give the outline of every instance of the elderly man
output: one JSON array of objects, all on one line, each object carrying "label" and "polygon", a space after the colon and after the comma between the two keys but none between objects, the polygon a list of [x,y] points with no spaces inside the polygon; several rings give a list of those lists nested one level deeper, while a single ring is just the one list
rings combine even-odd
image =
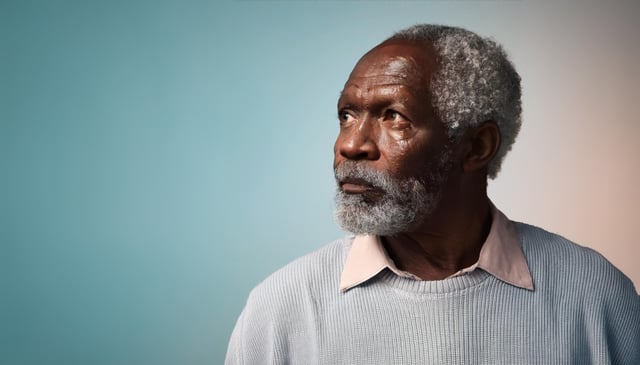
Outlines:
[{"label": "elderly man", "polygon": [[487,178],[495,178],[520,129],[520,78],[499,45],[461,28],[420,24],[397,33],[361,57],[345,85],[338,102],[339,133],[334,149],[334,167],[337,184],[336,215],[340,225],[355,235],[334,242],[282,268],[253,290],[234,330],[227,353],[228,364],[640,364],[640,301],[631,281],[596,252],[536,227],[511,221],[492,204],[486,194]]}]

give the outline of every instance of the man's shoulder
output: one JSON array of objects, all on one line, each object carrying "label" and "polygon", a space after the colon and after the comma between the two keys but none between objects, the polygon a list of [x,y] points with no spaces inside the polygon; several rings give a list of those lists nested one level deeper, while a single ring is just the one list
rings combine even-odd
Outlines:
[{"label": "man's shoulder", "polygon": [[233,332],[229,345],[226,363],[286,363],[292,353],[286,352],[290,343],[305,343],[308,334],[305,327],[314,325],[315,313],[339,294],[339,278],[342,267],[353,237],[347,237],[332,242],[315,251],[289,263],[266,278],[251,291],[246,304]]},{"label": "man's shoulder", "polygon": [[556,233],[551,232],[539,227],[524,223],[518,222],[514,222],[519,233],[524,253],[528,260],[534,261],[541,261],[542,264],[549,265],[555,265],[559,268],[564,267],[572,269],[583,268],[591,270],[610,271],[616,268],[602,255],[593,249],[574,242]]},{"label": "man's shoulder", "polygon": [[627,291],[635,292],[632,281],[627,277],[600,253],[591,248],[580,245],[560,235],[532,225],[518,222],[514,222],[519,233],[524,254],[530,267],[531,273],[535,280],[549,280],[556,284],[563,284],[587,290],[592,289],[596,291],[600,290]]},{"label": "man's shoulder", "polygon": [[348,236],[329,243],[317,250],[294,260],[270,275],[254,288],[249,297],[249,301],[271,301],[276,300],[282,302],[293,301],[302,296],[316,295],[321,291],[333,290],[338,293],[340,274],[353,237]]}]

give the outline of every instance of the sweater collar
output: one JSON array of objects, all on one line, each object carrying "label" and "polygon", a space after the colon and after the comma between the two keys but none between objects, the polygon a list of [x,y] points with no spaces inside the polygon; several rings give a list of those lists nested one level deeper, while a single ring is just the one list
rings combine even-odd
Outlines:
[{"label": "sweater collar", "polygon": [[[530,290],[534,289],[532,279],[515,225],[501,212],[492,205],[492,222],[490,231],[481,249],[478,261],[472,265],[457,272],[450,277],[465,275],[479,268],[487,272],[502,281],[517,287]],[[398,269],[387,253],[379,236],[367,235],[357,235],[353,240],[342,272],[339,290],[344,292],[369,280],[385,269],[388,269],[396,275],[417,280],[422,280],[410,273]]]}]

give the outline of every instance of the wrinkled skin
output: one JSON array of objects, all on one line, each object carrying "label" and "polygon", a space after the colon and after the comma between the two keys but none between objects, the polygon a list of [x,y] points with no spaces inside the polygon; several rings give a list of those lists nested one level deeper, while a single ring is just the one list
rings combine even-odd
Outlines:
[{"label": "wrinkled skin", "polygon": [[[353,161],[374,169],[387,172],[398,178],[415,177],[424,180],[435,157],[441,155],[449,142],[445,126],[438,118],[430,102],[429,82],[438,65],[432,47],[404,41],[390,41],[381,44],[362,57],[355,67],[345,85],[338,102],[340,129],[334,148],[334,167],[346,161]],[[487,121],[479,126],[468,130],[452,147],[452,166],[443,184],[441,198],[435,210],[411,231],[382,238],[388,253],[398,267],[427,280],[442,279],[475,262],[491,224],[489,200],[486,195],[487,166],[500,146],[500,133],[494,122]],[[377,196],[384,193],[363,180],[346,178],[338,182],[339,189],[348,194],[359,194],[374,202]]]},{"label": "wrinkled skin", "polygon": [[[403,44],[389,44],[377,48],[363,57],[351,74],[338,101],[338,110],[340,122],[340,131],[335,144],[334,153],[334,167],[346,160],[356,160],[372,168],[391,172],[397,178],[413,176],[425,166],[425,160],[440,151],[448,140],[445,127],[437,118],[431,105],[427,85],[436,66],[431,52],[423,47]],[[344,191],[361,190],[367,187],[356,184],[346,184]]]}]

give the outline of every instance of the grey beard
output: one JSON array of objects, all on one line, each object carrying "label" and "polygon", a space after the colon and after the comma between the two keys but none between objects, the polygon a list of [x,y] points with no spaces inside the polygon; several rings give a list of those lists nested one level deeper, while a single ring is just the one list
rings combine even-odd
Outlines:
[{"label": "grey beard", "polygon": [[452,164],[450,160],[450,153],[445,149],[442,155],[436,158],[431,165],[425,168],[427,172],[422,178],[412,177],[402,179],[394,177],[388,172],[383,172],[368,168],[359,162],[348,160],[343,162],[334,169],[337,183],[348,177],[362,179],[383,192],[382,196],[373,200],[367,199],[361,194],[346,194],[338,187],[335,196],[336,209],[335,216],[337,223],[345,230],[360,235],[366,234],[384,236],[389,236],[414,230],[431,215],[438,205],[441,197],[442,188]]}]

